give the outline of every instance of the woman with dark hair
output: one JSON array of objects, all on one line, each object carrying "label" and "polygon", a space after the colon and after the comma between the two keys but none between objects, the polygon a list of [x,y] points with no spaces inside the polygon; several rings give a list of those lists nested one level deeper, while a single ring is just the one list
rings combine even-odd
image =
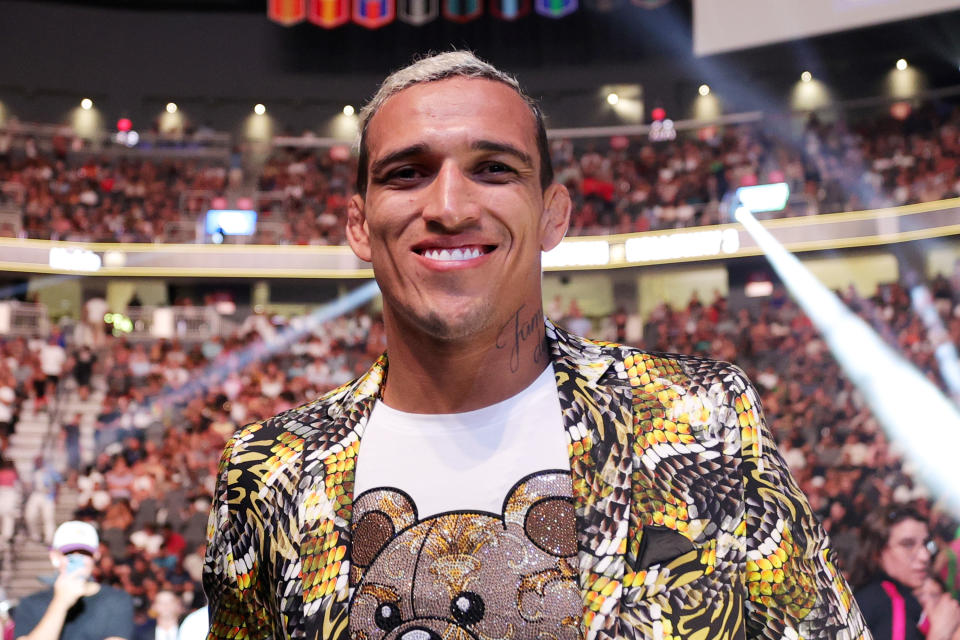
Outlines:
[{"label": "woman with dark hair", "polygon": [[855,596],[868,626],[875,640],[950,640],[960,625],[960,605],[946,594],[929,605],[926,611],[913,592],[922,588],[929,575],[932,553],[927,518],[912,505],[889,505],[870,514],[865,521],[859,556],[852,582],[858,587]]}]

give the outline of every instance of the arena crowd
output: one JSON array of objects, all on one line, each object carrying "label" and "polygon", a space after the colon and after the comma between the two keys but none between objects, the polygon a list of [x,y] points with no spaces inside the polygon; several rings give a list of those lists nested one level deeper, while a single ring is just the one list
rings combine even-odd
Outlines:
[{"label": "arena crowd", "polygon": [[[674,141],[660,142],[622,137],[590,141],[552,140],[551,152],[558,180],[570,187],[575,204],[570,233],[576,236],[672,229],[725,222],[722,212],[724,197],[739,186],[782,181],[789,183],[793,197],[781,216],[803,216],[932,201],[960,195],[960,110],[941,103],[925,105],[899,120],[891,116],[843,118],[826,123],[813,115],[800,124],[792,120],[775,120],[683,134]],[[0,134],[0,200],[23,210],[21,237],[106,242],[194,242],[197,222],[203,212],[238,188],[249,197],[249,204],[259,212],[258,232],[251,240],[260,244],[345,244],[343,230],[348,200],[354,192],[355,158],[345,146],[315,151],[277,148],[262,167],[244,173],[237,160],[147,160],[69,152],[63,143],[50,152],[40,152],[35,140]],[[0,224],[0,235],[17,235],[15,226]]]},{"label": "arena crowd", "polygon": [[[49,539],[51,506],[59,486],[70,485],[78,495],[76,517],[95,523],[102,539],[97,579],[133,594],[142,621],[161,592],[173,592],[191,609],[203,605],[200,577],[207,518],[220,452],[235,429],[311,400],[362,373],[385,346],[382,323],[375,313],[357,312],[324,324],[254,314],[235,331],[190,345],[173,340],[136,342],[94,326],[69,336],[56,331],[33,339],[0,337],[0,537],[8,544],[21,521],[34,539]],[[555,139],[551,147],[558,180],[570,186],[576,205],[571,233],[585,235],[669,229],[719,222],[723,197],[737,186],[784,180],[796,195],[780,215],[797,216],[938,200],[960,194],[960,110],[930,105],[903,120],[884,118],[847,123],[810,120],[794,134],[774,133],[774,125],[744,125],[662,144],[622,138],[587,144]],[[565,302],[548,304],[553,319],[591,337],[639,345],[649,350],[693,354],[738,363],[756,384],[781,452],[831,536],[845,574],[855,571],[862,523],[875,507],[908,502],[919,505],[940,544],[953,542],[957,523],[944,513],[841,370],[808,318],[782,290],[737,309],[724,297],[692,298],[683,309],[662,305],[644,320],[623,309],[594,318]],[[193,223],[211,200],[246,182],[263,196],[255,205],[266,224],[254,240],[273,244],[342,244],[347,201],[353,193],[354,159],[343,149],[312,151],[277,149],[255,175],[241,176],[235,164],[193,160],[110,159],[69,152],[65,145],[43,153],[30,140],[0,136],[0,202],[22,210],[22,237],[93,241],[172,242],[171,228]],[[943,389],[932,339],[902,283],[889,283],[867,298],[845,290],[844,301]],[[64,395],[81,403],[93,397],[100,402],[92,450],[82,446],[80,414],[57,414],[61,468],[41,458],[30,477],[21,477],[2,453],[23,412],[48,413]],[[949,341],[960,345],[960,272],[928,282]],[[14,227],[3,222],[0,235],[15,235]]]},{"label": "arena crowd", "polygon": [[[231,335],[187,347],[174,340],[135,344],[121,337],[97,335],[89,344],[73,344],[59,357],[60,370],[44,369],[44,350],[63,350],[61,335],[44,340],[4,339],[0,345],[0,397],[12,397],[11,412],[24,405],[40,409],[58,384],[67,386],[78,398],[102,395],[92,460],[83,460],[79,447],[77,416],[63,416],[60,442],[65,468],[53,470],[79,492],[77,517],[94,522],[101,532],[102,554],[98,578],[132,593],[143,617],[159,591],[173,591],[194,608],[203,603],[199,584],[207,516],[220,452],[227,438],[241,426],[311,400],[361,373],[384,347],[382,323],[375,314],[359,312],[311,328],[302,317],[290,321],[255,314]],[[854,569],[861,522],[876,506],[910,501],[921,506],[942,543],[951,542],[957,524],[941,511],[842,372],[807,317],[781,290],[753,307],[731,309],[722,295],[706,301],[694,296],[685,308],[658,307],[644,323],[622,310],[599,318],[584,318],[576,308],[559,309],[558,323],[574,325],[596,338],[640,344],[649,350],[695,354],[739,363],[761,390],[765,413],[785,459],[831,535],[845,573]],[[845,302],[875,326],[929,378],[941,383],[933,345],[904,288],[893,282],[868,299],[844,292]],[[929,284],[951,340],[960,344],[960,273]],[[11,523],[24,516],[22,504],[0,502]],[[0,482],[10,468],[0,464]],[[23,477],[27,491],[39,490]]]}]

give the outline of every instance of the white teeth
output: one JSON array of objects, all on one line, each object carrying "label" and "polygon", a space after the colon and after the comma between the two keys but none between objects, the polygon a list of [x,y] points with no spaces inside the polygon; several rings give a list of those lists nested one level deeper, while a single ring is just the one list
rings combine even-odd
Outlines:
[{"label": "white teeth", "polygon": [[483,254],[479,248],[457,248],[449,250],[445,249],[431,249],[424,251],[424,256],[429,259],[440,261],[462,261],[480,257]]}]

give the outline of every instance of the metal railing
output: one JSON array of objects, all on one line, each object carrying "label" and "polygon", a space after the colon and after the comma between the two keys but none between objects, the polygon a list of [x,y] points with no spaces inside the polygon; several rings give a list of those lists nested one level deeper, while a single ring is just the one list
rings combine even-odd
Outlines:
[{"label": "metal railing", "polygon": [[173,307],[128,307],[125,313],[121,314],[130,323],[124,322],[122,318],[114,325],[118,334],[123,335],[132,342],[149,341],[166,338],[170,339],[174,338],[186,343],[199,342],[229,333],[235,324],[225,319],[211,307],[171,306]]},{"label": "metal railing", "polygon": [[50,328],[50,324],[46,306],[41,304],[24,303],[14,300],[0,301],[0,336],[25,337],[33,337],[47,335]]}]

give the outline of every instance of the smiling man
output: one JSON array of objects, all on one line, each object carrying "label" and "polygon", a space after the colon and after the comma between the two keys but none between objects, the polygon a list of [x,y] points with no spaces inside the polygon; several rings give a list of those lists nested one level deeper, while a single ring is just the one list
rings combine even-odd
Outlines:
[{"label": "smiling man", "polygon": [[558,245],[566,230],[572,204],[565,188],[553,182],[542,113],[512,78],[465,52],[452,52],[424,59],[391,75],[362,113],[357,193],[349,208],[348,239],[357,256],[372,263],[382,294],[388,350],[365,375],[318,400],[237,432],[224,453],[204,576],[211,612],[211,638],[309,638],[365,640],[671,638],[868,638],[823,531],[775,448],[754,389],[733,365],[600,343],[566,333],[543,318],[540,253]]}]

